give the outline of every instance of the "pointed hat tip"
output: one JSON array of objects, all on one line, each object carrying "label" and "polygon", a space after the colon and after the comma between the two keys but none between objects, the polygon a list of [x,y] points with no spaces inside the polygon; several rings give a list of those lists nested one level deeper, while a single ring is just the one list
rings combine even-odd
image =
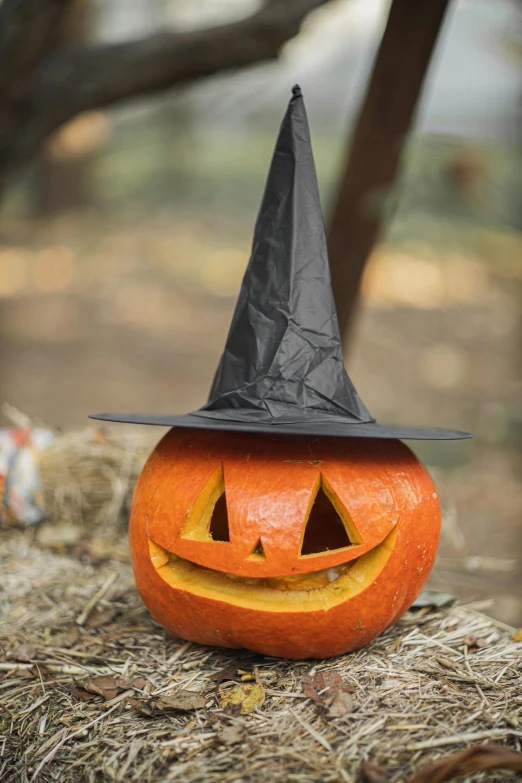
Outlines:
[{"label": "pointed hat tip", "polygon": [[292,90],[292,94],[293,98],[297,98],[302,97],[302,92],[300,86],[297,84],[293,86]]}]

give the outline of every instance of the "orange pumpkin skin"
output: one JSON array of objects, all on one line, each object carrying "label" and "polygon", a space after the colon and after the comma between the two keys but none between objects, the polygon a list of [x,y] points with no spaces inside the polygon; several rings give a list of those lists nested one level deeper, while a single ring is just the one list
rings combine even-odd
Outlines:
[{"label": "orange pumpkin skin", "polygon": [[[154,618],[175,636],[203,644],[248,649],[269,655],[291,658],[326,658],[359,649],[399,619],[419,594],[428,577],[435,558],[440,530],[440,512],[437,492],[428,471],[402,442],[393,440],[314,438],[173,429],[163,439],[149,457],[135,489],[130,522],[130,544],[137,589]],[[333,499],[335,508],[348,515],[359,540],[351,547],[302,557],[299,552],[305,525],[320,480]],[[222,465],[230,531],[229,543],[186,533],[188,521]],[[301,576],[337,566],[346,567],[346,575],[321,589],[284,591],[253,587],[262,578]],[[160,553],[170,552],[175,562],[155,566],[152,558],[154,545]],[[254,546],[261,540],[265,558],[253,555]]]}]

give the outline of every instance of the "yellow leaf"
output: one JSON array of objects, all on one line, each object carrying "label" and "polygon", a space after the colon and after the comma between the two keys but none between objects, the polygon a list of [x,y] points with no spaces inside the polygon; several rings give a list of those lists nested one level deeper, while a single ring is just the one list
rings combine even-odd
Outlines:
[{"label": "yellow leaf", "polygon": [[522,628],[517,628],[514,632],[512,636],[513,641],[522,642]]},{"label": "yellow leaf", "polygon": [[265,693],[263,687],[258,683],[241,683],[229,689],[220,688],[219,697],[221,708],[227,708],[229,712],[245,715],[250,713],[257,708],[262,706],[265,700]]}]

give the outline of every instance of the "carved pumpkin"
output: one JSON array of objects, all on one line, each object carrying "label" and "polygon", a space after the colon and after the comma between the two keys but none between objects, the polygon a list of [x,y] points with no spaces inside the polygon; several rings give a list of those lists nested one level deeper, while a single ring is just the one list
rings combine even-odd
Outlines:
[{"label": "carved pumpkin", "polygon": [[407,447],[399,440],[315,438],[172,429],[152,452],[136,487],[131,516],[130,537],[137,588],[153,616],[174,635],[204,644],[246,648],[273,656],[325,658],[361,647],[404,614],[425,583],[435,558],[440,526],[439,498],[428,472]]}]

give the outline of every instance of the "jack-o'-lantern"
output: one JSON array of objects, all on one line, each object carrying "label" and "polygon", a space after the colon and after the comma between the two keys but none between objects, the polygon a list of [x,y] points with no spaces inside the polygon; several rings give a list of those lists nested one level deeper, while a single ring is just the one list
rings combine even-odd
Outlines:
[{"label": "jack-o'-lantern", "polygon": [[291,657],[329,657],[364,645],[403,613],[424,585],[435,557],[440,525],[439,500],[429,473],[399,440],[328,439],[293,436],[261,436],[174,429],[167,434],[150,457],[135,490],[130,529],[132,556],[138,589],[152,615],[174,634],[200,643],[247,648],[272,655]]},{"label": "jack-o'-lantern", "polygon": [[182,416],[98,414],[99,419],[173,426],[151,455],[136,486],[131,513],[130,541],[137,588],[154,617],[171,632],[191,641],[230,647],[246,647],[266,654],[290,657],[328,657],[361,647],[393,622],[411,605],[429,575],[435,556],[440,527],[438,495],[426,469],[400,440],[409,438],[444,439],[470,437],[457,431],[378,425],[363,404],[345,371],[331,286],[321,210],[305,110],[300,90],[296,87],[280,131],[255,232],[253,248],[226,343],[206,407]]}]

